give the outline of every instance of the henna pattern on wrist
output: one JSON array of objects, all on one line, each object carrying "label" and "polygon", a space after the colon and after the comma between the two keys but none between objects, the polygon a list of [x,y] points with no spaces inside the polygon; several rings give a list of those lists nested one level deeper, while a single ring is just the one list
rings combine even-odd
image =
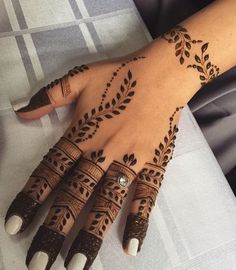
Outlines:
[{"label": "henna pattern on wrist", "polygon": [[[179,25],[162,35],[162,37],[170,43],[176,43],[175,48],[175,53],[176,57],[179,57],[180,64],[184,64],[185,60],[184,56],[190,59],[191,54],[189,53],[192,48],[192,44],[202,43],[202,40],[192,40],[188,33],[187,29]],[[201,47],[201,51],[200,55],[196,54],[194,55],[194,59],[196,63],[187,65],[187,68],[192,68],[198,71],[200,74],[199,76],[202,86],[209,82],[215,78],[219,75],[220,71],[219,67],[211,62],[209,59],[209,54],[207,51],[209,43],[204,43]]]},{"label": "henna pattern on wrist", "polygon": [[134,89],[137,83],[133,78],[132,72],[128,69],[127,75],[124,79],[123,83],[121,84],[119,89],[112,99],[104,104],[103,103],[105,100],[108,89],[112,84],[113,80],[116,76],[118,71],[132,61],[137,61],[146,57],[142,56],[140,57],[136,57],[126,62],[121,64],[121,66],[112,74],[114,74],[109,83],[107,83],[107,87],[102,95],[101,104],[96,108],[92,108],[91,111],[85,113],[82,119],[79,120],[70,130],[66,135],[66,137],[72,140],[76,143],[82,142],[92,138],[95,134],[100,126],[100,123],[106,119],[111,119],[117,115],[121,114],[122,111],[126,109],[127,105],[131,100],[135,93]]},{"label": "henna pattern on wrist", "polygon": [[65,75],[61,78],[55,80],[50,83],[46,86],[41,88],[36,94],[32,96],[30,100],[28,105],[16,111],[19,112],[27,112],[32,111],[44,106],[52,104],[51,103],[51,101],[49,97],[47,92],[55,86],[60,84],[61,86],[62,95],[65,99],[71,92],[71,90],[69,82],[69,76],[73,77],[73,76],[77,74],[85,71],[89,69],[90,68],[86,65],[80,65],[82,66],[77,66],[72,69]]},{"label": "henna pattern on wrist", "polygon": [[191,44],[201,43],[202,41],[203,40],[198,40],[192,39],[188,33],[187,29],[181,26],[182,25],[177,25],[177,26],[162,35],[162,37],[170,43],[175,43],[175,53],[176,57],[179,57],[179,60],[180,64],[183,64],[185,60],[185,57],[189,58],[190,56],[190,51],[192,46]]},{"label": "henna pattern on wrist", "polygon": [[123,247],[125,248],[130,238],[136,238],[139,240],[139,244],[138,251],[140,251],[148,226],[148,222],[150,214],[152,209],[155,205],[156,198],[158,193],[166,170],[166,166],[172,158],[173,153],[175,146],[176,135],[178,131],[177,124],[173,125],[173,123],[176,113],[183,109],[182,105],[181,107],[177,107],[173,114],[170,116],[169,123],[169,129],[167,134],[164,138],[162,142],[160,142],[159,147],[155,149],[155,154],[151,163],[146,163],[143,169],[138,173],[137,178],[137,184],[134,196],[133,201],[137,203],[136,209],[137,208],[136,213],[130,213],[127,218],[126,225],[123,238]]},{"label": "henna pattern on wrist", "polygon": [[208,48],[208,44],[210,43],[205,43],[201,48],[201,54],[200,56],[196,54],[195,53],[195,58],[196,64],[186,66],[188,67],[186,68],[193,68],[197,70],[200,74],[199,77],[201,81],[201,84],[202,86],[209,82],[219,75],[219,69],[216,65],[212,64],[210,60],[209,59],[209,54],[205,52]]}]

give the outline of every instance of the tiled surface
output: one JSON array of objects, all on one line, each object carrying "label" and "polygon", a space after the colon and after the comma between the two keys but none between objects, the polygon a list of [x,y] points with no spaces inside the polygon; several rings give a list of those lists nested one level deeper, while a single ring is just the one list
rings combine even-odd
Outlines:
[{"label": "tiled surface", "polygon": [[[61,108],[37,121],[23,121],[18,119],[12,110],[10,102],[32,94],[40,87],[61,75],[74,66],[102,59],[126,54],[147,44],[149,37],[131,0],[0,0],[0,150],[0,270],[24,270],[26,253],[32,239],[43,219],[47,209],[47,204],[27,231],[20,236],[10,237],[3,230],[5,212],[10,203],[47,150],[60,136],[69,124],[74,106]],[[182,114],[176,150],[171,165],[166,174],[165,179],[150,221],[149,228],[142,250],[136,257],[125,256],[121,244],[125,221],[133,191],[129,194],[122,210],[105,239],[91,270],[125,269],[130,270],[174,270],[232,270],[236,268],[236,240],[235,199],[214,157],[187,107]],[[63,262],[72,241],[78,230],[77,225],[66,240],[65,244],[52,269],[64,270]],[[81,213],[78,226],[84,221],[93,201]]]}]

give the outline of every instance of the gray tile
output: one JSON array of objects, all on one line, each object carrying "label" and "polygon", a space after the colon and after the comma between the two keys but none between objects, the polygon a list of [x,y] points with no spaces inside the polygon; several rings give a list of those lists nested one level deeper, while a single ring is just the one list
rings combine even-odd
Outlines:
[{"label": "gray tile", "polygon": [[75,26],[65,27],[67,28],[54,29],[47,31],[35,33],[32,34],[32,38],[36,48],[43,71],[46,76],[51,75],[61,75],[66,72],[71,68],[76,65],[81,64],[87,61],[89,52],[82,34],[79,28],[76,24]]},{"label": "gray tile", "polygon": [[3,0],[0,0],[0,32],[7,32],[12,31],[12,29],[8,16],[5,6],[3,2]]},{"label": "gray tile", "polygon": [[130,8],[134,6],[134,4],[132,0],[118,0],[120,1],[114,0],[103,0],[95,1],[87,0],[83,0],[84,4],[85,4],[90,16],[95,16],[107,13],[112,12],[119,10]]}]

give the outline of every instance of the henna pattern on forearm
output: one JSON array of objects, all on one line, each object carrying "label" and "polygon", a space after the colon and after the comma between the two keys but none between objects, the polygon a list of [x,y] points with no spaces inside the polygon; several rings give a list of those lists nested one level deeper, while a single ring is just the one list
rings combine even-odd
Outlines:
[{"label": "henna pattern on forearm", "polygon": [[40,89],[36,94],[32,96],[28,105],[16,111],[19,112],[27,112],[32,111],[44,106],[52,104],[51,103],[51,101],[48,95],[48,90],[52,89],[55,86],[60,84],[61,86],[62,95],[65,99],[71,92],[71,90],[69,82],[69,76],[73,77],[75,75],[89,69],[90,68],[86,65],[80,65],[82,66],[77,66],[72,69],[65,75],[61,78],[55,80],[50,83],[46,86]]},{"label": "henna pattern on forearm", "polygon": [[178,131],[177,124],[173,125],[173,123],[176,113],[183,109],[182,105],[181,107],[176,108],[175,112],[170,116],[169,123],[169,129],[167,134],[164,138],[162,142],[160,142],[159,147],[155,149],[155,154],[151,163],[146,163],[143,169],[138,173],[137,177],[136,188],[133,200],[136,204],[136,213],[130,213],[127,218],[126,225],[123,238],[123,247],[126,247],[130,238],[136,238],[139,240],[139,244],[138,251],[140,251],[143,241],[145,237],[148,226],[148,222],[151,211],[155,204],[156,199],[166,170],[166,166],[172,158],[173,153],[175,146],[176,135]]},{"label": "henna pattern on forearm", "polygon": [[[117,216],[122,206],[125,197],[127,196],[128,188],[137,174],[130,168],[136,164],[137,160],[133,154],[126,154],[123,158],[122,162],[115,161],[111,164],[106,173],[100,187],[99,187],[95,202],[90,213],[89,221],[80,231],[73,243],[69,251],[65,261],[65,267],[67,267],[74,254],[80,252],[86,255],[87,259],[84,270],[88,270],[95,259],[102,244],[105,234]],[[120,178],[122,175],[126,177],[125,179]]]},{"label": "henna pattern on forearm", "polygon": [[127,75],[124,79],[123,83],[121,84],[119,89],[110,101],[107,101],[104,105],[103,103],[105,100],[108,88],[112,86],[113,79],[117,76],[118,71],[132,61],[138,61],[136,60],[145,58],[146,57],[136,57],[126,62],[121,64],[115,72],[113,72],[113,76],[108,84],[107,82],[107,87],[102,95],[102,98],[100,104],[97,108],[93,108],[88,112],[85,113],[82,119],[79,120],[69,131],[65,136],[72,140],[77,144],[92,138],[95,134],[100,126],[100,123],[106,119],[111,119],[117,115],[121,114],[126,108],[128,104],[131,100],[135,93],[134,89],[137,83],[133,78],[132,72],[128,69]]},{"label": "henna pattern on forearm", "polygon": [[[189,58],[189,62],[191,57],[190,51],[192,48],[191,44],[195,44],[202,43],[202,40],[192,40],[188,33],[187,29],[179,25],[178,25],[161,36],[170,43],[175,43],[175,53],[176,57],[180,57],[179,59],[181,66],[185,61],[185,57]],[[194,55],[194,59],[196,63],[187,65],[187,68],[192,68],[196,70],[201,74],[199,76],[202,86],[211,81],[219,75],[220,71],[219,67],[211,62],[209,55],[207,51],[209,43],[204,43],[201,47],[201,52],[199,55],[197,54]]]}]

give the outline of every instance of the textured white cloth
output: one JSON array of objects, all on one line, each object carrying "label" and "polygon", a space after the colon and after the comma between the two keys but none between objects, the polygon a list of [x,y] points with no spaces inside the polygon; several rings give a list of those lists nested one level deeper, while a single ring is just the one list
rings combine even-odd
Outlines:
[{"label": "textured white cloth", "polygon": [[[148,42],[149,36],[131,1],[49,0],[0,0],[0,126],[0,236],[0,270],[25,270],[25,257],[32,238],[45,217],[46,211],[53,198],[43,207],[31,226],[20,236],[8,236],[3,229],[6,210],[33,170],[48,150],[59,138],[69,123],[74,107],[62,108],[36,121],[24,121],[17,118],[11,108],[9,100],[18,99],[36,91],[39,87],[61,75],[74,65],[85,63],[99,59],[121,55],[140,48]],[[236,270],[236,211],[235,198],[219,166],[190,111],[186,106],[181,117],[174,156],[168,167],[156,205],[151,214],[148,232],[140,253],[135,257],[125,255],[121,244],[127,212],[133,193],[132,188],[122,209],[105,239],[101,249],[91,269],[96,270],[157,270]],[[59,256],[52,269],[62,270],[65,256],[78,230],[82,225],[91,207],[94,197],[92,196],[86,208],[82,211],[78,223],[68,237]]]}]

